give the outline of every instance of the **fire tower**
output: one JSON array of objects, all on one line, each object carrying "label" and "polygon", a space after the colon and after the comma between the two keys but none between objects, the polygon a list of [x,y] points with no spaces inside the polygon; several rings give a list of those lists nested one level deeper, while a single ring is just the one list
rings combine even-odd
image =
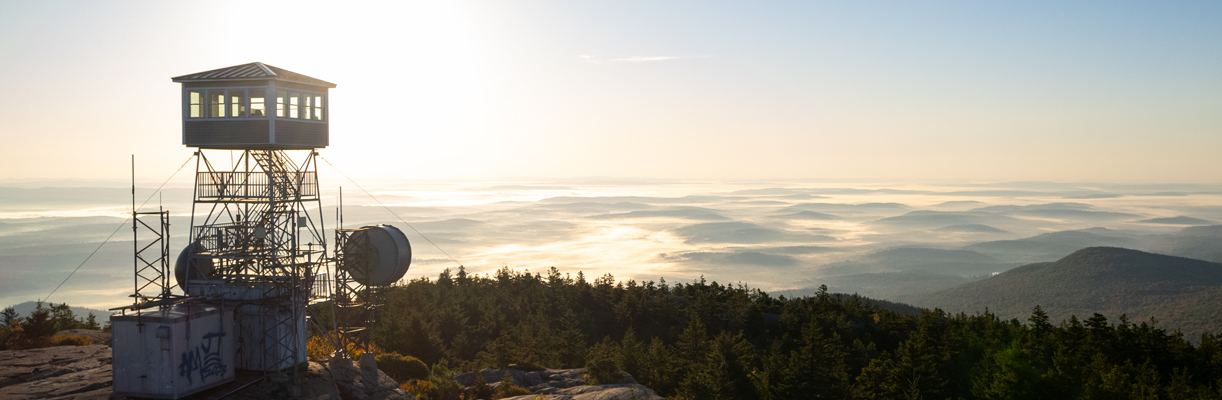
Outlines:
[{"label": "fire tower", "polygon": [[[182,85],[182,144],[196,149],[196,173],[188,244],[169,271],[169,211],[138,213],[133,209],[135,240],[135,303],[121,308],[125,315],[114,316],[115,393],[131,396],[175,399],[234,380],[236,368],[297,380],[298,369],[306,360],[307,325],[311,307],[330,306],[332,327],[314,326],[339,349],[347,342],[366,347],[374,317],[376,288],[400,280],[410,264],[411,247],[401,230],[384,225],[335,230],[335,252],[328,258],[317,172],[318,150],[329,144],[329,91],[336,84],[256,62],[171,78]],[[182,294],[172,294],[171,273]]]},{"label": "fire tower", "polygon": [[328,146],[328,89],[336,87],[331,83],[257,62],[176,77],[173,81],[182,83],[183,103],[183,144],[198,149],[194,202],[188,247],[180,254],[175,273],[179,285],[188,295],[208,297],[241,304],[236,309],[236,368],[260,371],[281,371],[305,363],[306,309],[316,273],[325,271],[326,252],[317,175],[316,150]]}]

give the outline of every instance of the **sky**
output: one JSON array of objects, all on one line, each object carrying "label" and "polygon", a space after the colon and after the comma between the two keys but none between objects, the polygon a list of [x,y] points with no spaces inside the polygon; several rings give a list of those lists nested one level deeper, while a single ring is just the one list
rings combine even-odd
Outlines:
[{"label": "sky", "polygon": [[179,86],[169,77],[257,61],[339,84],[331,93],[331,145],[322,154],[351,176],[367,179],[474,179],[616,177],[663,179],[876,179],[934,181],[1002,181],[1217,182],[1222,139],[1222,3],[1197,1],[856,2],[564,1],[467,2],[80,2],[0,0],[0,73],[5,76],[0,105],[0,136],[7,150],[0,160],[0,183],[47,181],[125,182],[135,153],[138,181],[160,182],[192,154],[180,142]]}]

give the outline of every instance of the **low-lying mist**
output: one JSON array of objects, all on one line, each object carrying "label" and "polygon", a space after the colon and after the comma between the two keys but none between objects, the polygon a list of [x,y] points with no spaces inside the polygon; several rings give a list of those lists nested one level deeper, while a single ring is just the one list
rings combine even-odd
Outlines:
[{"label": "low-lying mist", "polygon": [[[651,182],[566,180],[497,182],[406,182],[365,187],[382,203],[411,225],[411,229],[365,193],[344,187],[344,227],[378,224],[399,225],[412,242],[415,257],[407,278],[434,277],[445,268],[465,267],[469,272],[486,273],[503,267],[540,272],[554,266],[564,272],[591,277],[612,274],[617,279],[684,281],[699,279],[745,285],[792,296],[826,283],[832,291],[886,298],[944,288],[979,279],[1031,262],[1053,261],[1086,246],[1117,246],[1222,262],[1216,239],[1222,232],[1207,227],[1222,222],[1222,185],[1123,185],[1022,182],[983,184],[903,184],[827,182]],[[111,233],[119,232],[49,300],[106,309],[126,303],[132,288],[132,235],[130,225],[120,228],[131,202],[128,188],[0,188],[0,305],[43,298]],[[167,190],[144,207],[164,207],[172,211],[172,253],[185,246],[191,211],[190,189]],[[326,229],[334,229],[338,181],[325,192],[321,211]],[[142,201],[149,189],[136,190]]]}]

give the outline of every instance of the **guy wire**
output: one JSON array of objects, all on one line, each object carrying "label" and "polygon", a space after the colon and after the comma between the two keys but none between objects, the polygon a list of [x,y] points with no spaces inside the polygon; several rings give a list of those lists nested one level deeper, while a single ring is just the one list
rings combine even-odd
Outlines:
[{"label": "guy wire", "polygon": [[[118,228],[113,232],[96,248],[54,289],[49,293],[47,297],[41,300],[46,301],[93,256],[120,230],[125,227],[127,222],[131,220],[131,215],[120,224]],[[188,159],[145,200],[136,211],[140,209],[151,200],[153,196],[157,195],[164,186],[183,168],[187,165],[191,159],[195,157],[193,153]]]},{"label": "guy wire", "polygon": [[397,218],[401,222],[407,226],[427,241],[441,252],[448,258],[455,263],[461,265],[462,263],[458,261],[448,253],[426,236],[392,210],[369,192],[351,178],[336,167],[328,160],[321,155],[317,156],[322,159],[336,171],[351,182],[376,202]]}]

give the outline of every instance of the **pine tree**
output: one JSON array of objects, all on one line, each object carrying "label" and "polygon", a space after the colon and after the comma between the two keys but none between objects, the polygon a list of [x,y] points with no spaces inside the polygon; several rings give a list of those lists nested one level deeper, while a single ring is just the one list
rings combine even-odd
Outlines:
[{"label": "pine tree", "polygon": [[772,397],[779,399],[835,399],[850,398],[850,380],[845,362],[846,354],[836,333],[830,338],[823,335],[816,322],[811,322],[804,328],[798,349],[785,354],[779,352],[779,347],[772,368],[776,371],[772,376]]},{"label": "pine tree", "polygon": [[688,315],[689,321],[687,326],[680,336],[676,348],[676,353],[679,362],[685,365],[696,364],[700,363],[708,352],[708,340],[705,326],[700,319],[698,315],[692,313]]},{"label": "pine tree", "polygon": [[62,303],[58,305],[51,304],[51,310],[56,332],[64,330],[73,329],[77,328],[77,322],[74,314],[70,307],[66,303]]},{"label": "pine tree", "polygon": [[10,306],[4,309],[3,312],[0,312],[0,324],[3,324],[3,328],[13,328],[19,326],[21,323],[22,319],[19,314],[14,308]]},{"label": "pine tree", "polygon": [[37,302],[35,308],[26,319],[22,326],[23,330],[23,346],[32,348],[43,347],[49,343],[50,337],[56,333],[56,321],[52,318],[51,309],[44,307],[42,302]]},{"label": "pine tree", "polygon": [[615,383],[619,383],[623,381],[623,375],[619,373],[616,361],[619,357],[619,346],[608,336],[602,341],[591,346],[587,352],[586,361],[586,382],[592,385],[598,385]]},{"label": "pine tree", "polygon": [[100,324],[97,322],[95,314],[91,311],[87,316],[86,320],[83,322],[82,327],[83,329],[100,330],[101,328]]},{"label": "pine tree", "polygon": [[494,392],[493,388],[487,383],[486,379],[482,373],[476,373],[472,387],[472,391],[475,399],[487,400],[492,399]]},{"label": "pine tree", "polygon": [[634,378],[640,383],[655,390],[661,394],[668,394],[673,393],[677,387],[679,378],[682,374],[676,369],[677,363],[672,350],[660,338],[654,337],[650,343],[641,367],[643,371],[638,375],[634,374]]},{"label": "pine tree", "polygon": [[709,388],[713,399],[723,399],[727,400],[738,399],[748,400],[760,398],[751,379],[751,373],[756,370],[756,356],[754,347],[742,337],[742,333],[732,334],[723,330],[710,342],[710,351],[706,357],[705,368],[713,385]]},{"label": "pine tree", "polygon": [[620,342],[617,364],[620,370],[627,372],[634,377],[638,376],[642,372],[646,349],[644,344],[636,338],[635,330],[630,326]]}]

